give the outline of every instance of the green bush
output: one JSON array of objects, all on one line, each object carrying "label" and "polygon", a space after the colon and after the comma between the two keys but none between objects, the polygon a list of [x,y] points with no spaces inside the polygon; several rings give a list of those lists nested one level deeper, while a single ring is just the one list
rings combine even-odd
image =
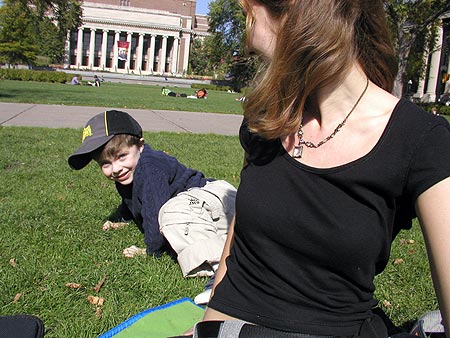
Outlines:
[{"label": "green bush", "polygon": [[444,115],[450,115],[450,106],[439,105],[437,106],[439,114]]},{"label": "green bush", "polygon": [[229,86],[225,86],[209,84],[200,84],[194,83],[190,85],[192,89],[200,89],[204,88],[207,90],[228,91],[233,89]]},{"label": "green bush", "polygon": [[441,115],[450,115],[450,106],[446,106],[436,103],[419,103],[415,103],[418,105],[423,109],[431,112],[433,107],[437,108],[438,113]]},{"label": "green bush", "polygon": [[[40,82],[63,83],[70,82],[73,76],[72,74],[68,74],[63,72],[49,71],[42,71],[22,69],[0,69],[0,79],[5,80],[31,81]],[[82,76],[79,76],[80,81]]]}]

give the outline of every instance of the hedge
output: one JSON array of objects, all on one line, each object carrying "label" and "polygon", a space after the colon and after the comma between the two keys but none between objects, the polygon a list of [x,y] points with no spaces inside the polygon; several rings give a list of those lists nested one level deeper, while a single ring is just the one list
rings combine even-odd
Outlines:
[{"label": "hedge", "polygon": [[430,111],[435,107],[440,115],[450,115],[450,106],[440,105],[442,104],[436,103],[419,103],[421,102],[417,103],[417,104],[427,111]]},{"label": "hedge", "polygon": [[444,115],[450,115],[450,106],[438,105],[437,104],[438,113]]},{"label": "hedge", "polygon": [[[50,71],[40,71],[21,69],[16,69],[0,68],[0,79],[5,80],[31,81],[42,82],[63,83],[70,82],[74,75],[62,72]],[[81,76],[78,76],[78,77],[81,82]]]},{"label": "hedge", "polygon": [[228,86],[224,86],[209,84],[202,84],[194,83],[190,85],[192,89],[201,89],[212,90],[225,91],[232,90],[232,87]]}]

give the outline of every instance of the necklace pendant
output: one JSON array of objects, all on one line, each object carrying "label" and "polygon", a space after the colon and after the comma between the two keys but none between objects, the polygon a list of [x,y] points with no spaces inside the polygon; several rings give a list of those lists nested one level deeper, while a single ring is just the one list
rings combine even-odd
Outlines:
[{"label": "necklace pendant", "polygon": [[302,156],[303,149],[303,145],[296,145],[294,149],[292,157],[295,158],[301,158]]}]

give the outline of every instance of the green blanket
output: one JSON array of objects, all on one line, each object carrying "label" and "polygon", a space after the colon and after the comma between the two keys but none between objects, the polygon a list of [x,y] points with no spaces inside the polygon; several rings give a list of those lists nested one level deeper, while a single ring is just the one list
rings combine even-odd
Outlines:
[{"label": "green blanket", "polygon": [[98,338],[107,338],[111,337],[118,338],[165,338],[180,335],[191,327],[202,318],[204,312],[203,308],[193,303],[190,298],[183,298],[154,308],[153,307],[135,315],[102,335]]}]

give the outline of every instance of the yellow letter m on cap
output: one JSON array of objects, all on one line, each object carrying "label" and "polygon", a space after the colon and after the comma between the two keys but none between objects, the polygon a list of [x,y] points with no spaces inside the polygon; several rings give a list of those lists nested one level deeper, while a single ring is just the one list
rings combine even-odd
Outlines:
[{"label": "yellow letter m on cap", "polygon": [[90,125],[89,125],[85,127],[82,132],[82,142],[84,142],[85,138],[89,136],[92,136],[92,131]]}]

